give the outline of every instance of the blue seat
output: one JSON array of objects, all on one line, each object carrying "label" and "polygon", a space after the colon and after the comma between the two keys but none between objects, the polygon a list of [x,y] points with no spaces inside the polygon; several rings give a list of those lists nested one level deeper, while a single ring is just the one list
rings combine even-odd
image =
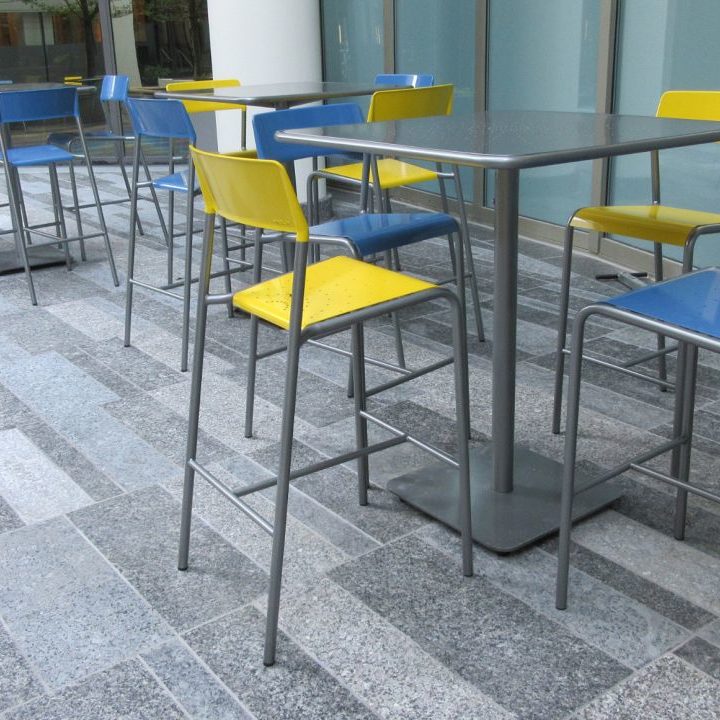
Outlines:
[{"label": "blue seat", "polygon": [[[188,113],[181,101],[129,98],[126,104],[136,138],[131,187],[131,209],[124,340],[125,347],[130,346],[133,291],[135,285],[176,297],[183,302],[183,320],[181,354],[181,371],[187,371],[189,338],[190,298],[192,271],[193,200],[198,191],[193,164],[188,162],[187,170],[180,172],[175,171],[175,144],[179,141],[195,144],[196,134]],[[167,282],[160,285],[152,285],[135,278],[136,223],[138,190],[148,186],[156,190],[169,191],[169,204],[167,226],[164,240],[167,248]],[[139,173],[142,157],[142,143],[147,138],[167,140],[169,148],[168,173],[140,182]],[[176,192],[186,196],[185,258],[183,279],[177,282],[174,277],[174,198]],[[182,287],[182,296],[172,292]],[[191,186],[194,192],[188,192]]]},{"label": "blue seat", "polygon": [[380,86],[391,86],[400,87],[404,86],[415,87],[429,87],[434,85],[434,75],[430,74],[403,74],[394,73],[390,74],[379,74],[375,76],[374,84]]},{"label": "blue seat", "polygon": [[[37,305],[37,299],[27,254],[32,234],[43,238],[42,242],[35,242],[34,246],[63,244],[67,267],[71,269],[71,259],[68,244],[75,241],[79,242],[84,256],[84,240],[96,237],[103,237],[114,285],[118,287],[119,281],[92,166],[88,161],[86,165],[94,200],[92,204],[96,209],[100,231],[89,234],[83,233],[77,201],[77,193],[73,168],[74,155],[66,150],[47,144],[16,148],[12,146],[12,124],[38,122],[61,119],[73,119],[82,148],[87,158],[87,146],[80,118],[77,87],[63,87],[32,90],[12,90],[0,93],[0,147],[3,164],[6,169],[11,210],[19,248],[22,256],[32,303]],[[27,214],[23,199],[19,168],[48,166],[54,214],[54,222],[30,225],[26,219]],[[64,216],[64,211],[57,171],[57,164],[67,164],[69,168],[77,222],[77,236],[68,237]],[[55,233],[48,232],[47,228],[55,228]]]},{"label": "blue seat", "polygon": [[351,241],[360,256],[364,257],[435,237],[457,232],[458,224],[455,219],[445,213],[403,213],[381,214],[366,213],[357,216],[331,221],[311,227],[311,236],[344,237]]},{"label": "blue seat", "polygon": [[[678,344],[674,418],[671,437],[604,472],[596,481],[584,484],[582,489],[592,487],[629,470],[671,485],[677,489],[675,504],[674,535],[679,540],[684,539],[686,522],[688,493],[697,494],[705,499],[720,503],[720,494],[690,484],[690,463],[698,353],[699,347],[720,354],[720,269],[712,268],[680,276],[671,280],[657,283],[586,307],[577,314],[573,329],[568,399],[560,530],[558,569],[556,585],[556,607],[561,610],[567,608],[571,527],[574,497],[576,493],[575,480],[583,341],[587,321],[596,315],[676,340]],[[649,468],[645,463],[671,452],[670,473],[661,472],[656,462]]]}]

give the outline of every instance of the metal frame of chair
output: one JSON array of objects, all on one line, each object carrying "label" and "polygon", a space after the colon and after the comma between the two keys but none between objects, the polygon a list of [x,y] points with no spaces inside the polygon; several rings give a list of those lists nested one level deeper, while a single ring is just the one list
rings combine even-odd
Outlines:
[{"label": "metal frame of chair", "polygon": [[[31,244],[31,236],[35,235],[45,238],[45,242],[36,243],[35,247],[60,244],[64,247],[67,268],[71,270],[71,259],[68,243],[78,241],[81,245],[87,239],[103,237],[114,285],[119,285],[111,246],[96,182],[91,163],[86,163],[101,232],[84,234],[77,214],[78,235],[68,238],[57,171],[57,164],[67,164],[71,166],[75,159],[74,155],[54,145],[38,145],[13,148],[9,123],[42,121],[52,119],[73,118],[84,153],[88,153],[81,121],[76,87],[63,87],[34,90],[0,92],[0,151],[7,177],[11,212],[28,283],[32,304],[38,304],[27,253],[27,245]],[[23,199],[19,167],[48,166],[54,214],[54,222],[37,225],[29,225]],[[71,173],[73,193],[76,198],[75,177]],[[45,227],[55,227],[56,234],[46,232]]]},{"label": "metal frame of chair", "polygon": [[[222,156],[191,149],[205,201],[206,215],[201,276],[198,300],[178,568],[187,570],[195,474],[200,475],[242,512],[272,536],[272,554],[263,664],[272,665],[275,661],[289,488],[292,479],[355,459],[358,463],[358,488],[360,505],[368,504],[368,458],[371,453],[409,440],[458,468],[459,491],[458,518],[462,530],[463,574],[472,575],[472,552],[468,452],[469,412],[465,323],[460,302],[453,291],[348,257],[337,257],[307,265],[309,229],[286,170],[276,161]],[[266,322],[287,331],[287,361],[278,476],[235,491],[215,476],[196,459],[207,312],[209,304],[226,302],[227,297],[208,294],[216,213],[252,227],[288,234],[295,246],[293,272],[249,287],[233,295],[235,305]],[[453,314],[458,455],[456,459],[369,414],[366,409],[364,386],[365,379],[363,322],[388,312],[433,299],[447,300]],[[291,470],[292,446],[300,348],[309,340],[347,329],[352,331],[353,342],[355,426],[357,449],[298,470]],[[243,500],[247,494],[276,486],[275,518],[272,524]],[[366,423],[375,421],[391,433],[390,439],[369,445]]]},{"label": "metal frame of chair", "polygon": [[[653,151],[650,156],[652,192],[651,204],[640,206],[609,206],[580,208],[572,215],[566,226],[564,243],[555,372],[555,383],[552,433],[560,433],[563,386],[569,307],[569,300],[574,229],[622,235],[653,242],[654,272],[656,281],[663,281],[663,244],[683,247],[682,272],[692,271],[695,245],[701,236],[720,232],[720,214],[670,207],[661,203],[660,169],[659,151]],[[720,120],[720,91],[668,91],[661,96],[656,117],[696,120]],[[676,347],[666,347],[663,336],[658,336],[657,350],[619,365],[587,356],[588,361],[615,368],[627,374],[657,384],[663,391],[674,386],[667,380],[666,357]],[[658,358],[658,377],[651,376],[633,369],[636,365]]]},{"label": "metal frame of chair", "polygon": [[[125,203],[131,201],[132,190],[125,165],[125,144],[135,143],[135,135],[116,133],[113,129],[113,106],[124,107],[129,93],[129,77],[125,75],[104,75],[100,88],[99,98],[107,129],[88,132],[84,136],[90,149],[95,143],[110,143],[114,150],[118,167],[120,169],[128,198],[105,200],[101,201],[103,206]],[[81,149],[77,147],[79,139],[76,133],[62,133],[56,132],[49,135],[47,139],[48,143],[57,145],[72,153],[78,158],[87,161]],[[154,188],[150,186],[151,200],[154,205],[162,231],[167,232],[164,220]],[[66,206],[65,210],[73,212],[93,206],[89,204],[80,204],[75,192],[73,206]],[[141,158],[146,178],[150,179],[150,175],[145,158],[141,154]],[[144,231],[139,214],[136,219],[139,234],[143,235]],[[82,80],[65,79],[67,85],[80,85]]]},{"label": "metal frame of chair", "polygon": [[[583,486],[584,491],[631,469],[647,477],[667,483],[677,489],[674,534],[677,539],[684,540],[688,492],[719,503],[720,495],[690,484],[689,479],[697,369],[698,347],[720,354],[720,269],[714,268],[688,274],[588,306],[579,312],[573,330],[565,447],[556,602],[557,609],[567,608],[569,561],[576,458],[583,343],[586,323],[591,317],[599,316],[671,338],[678,342],[678,359],[674,416],[672,437],[659,445],[615,466],[591,483]],[[668,452],[672,453],[669,474],[645,466],[646,462]]]}]

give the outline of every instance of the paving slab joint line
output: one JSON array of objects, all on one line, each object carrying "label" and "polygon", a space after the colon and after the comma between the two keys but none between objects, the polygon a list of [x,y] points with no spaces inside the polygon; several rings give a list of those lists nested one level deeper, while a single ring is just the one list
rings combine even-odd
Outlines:
[{"label": "paving slab joint line", "polygon": [[[617,657],[587,638],[579,634],[572,628],[550,615],[543,609],[539,609],[531,605],[520,595],[510,590],[489,575],[481,574],[487,581],[502,592],[518,600],[532,612],[543,617],[559,627],[570,635],[616,662],[632,674],[637,670],[631,666],[623,659]],[[431,547],[456,560],[455,556],[452,552],[436,546],[419,536],[419,539]],[[602,582],[579,569],[574,568],[596,582]],[[551,557],[556,557],[539,547],[539,551]],[[607,586],[610,590],[626,597],[626,596],[610,586]],[[689,637],[690,631],[677,624],[673,623],[687,632]],[[476,571],[476,577],[480,575]]]},{"label": "paving slab joint line", "polygon": [[[39,670],[28,657],[16,640],[14,635],[2,614],[0,614],[0,624],[6,632],[16,651],[26,663],[33,677],[45,693],[49,694],[52,691]],[[26,704],[24,702],[20,704]]]},{"label": "paving slab joint line", "polygon": [[179,699],[175,697],[171,691],[154,671],[145,661],[139,654],[135,656],[133,656],[148,672],[158,685],[162,692],[168,696],[177,706],[188,719],[189,720],[196,720]]}]

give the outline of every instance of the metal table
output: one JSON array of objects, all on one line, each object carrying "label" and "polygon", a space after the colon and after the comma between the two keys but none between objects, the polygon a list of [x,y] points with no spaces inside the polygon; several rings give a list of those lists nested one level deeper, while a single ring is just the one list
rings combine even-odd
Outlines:
[{"label": "metal table", "polygon": [[[30,244],[27,248],[28,259],[31,269],[53,266],[65,265],[65,254],[54,247],[47,246],[43,247],[35,247]],[[0,250],[0,275],[24,272],[24,266],[19,245],[20,241],[14,227],[0,230],[0,235],[13,233],[15,237],[14,249]],[[26,91],[67,87],[65,83],[51,82],[38,82],[34,83],[0,83],[0,92],[7,92]],[[91,93],[96,92],[96,87],[84,85],[77,87],[79,93]],[[7,142],[7,129],[3,127],[0,131],[4,133]],[[2,166],[1,157],[0,166]]]},{"label": "metal table", "polygon": [[[512,552],[558,529],[562,464],[514,443],[515,409],[519,175],[522,169],[720,141],[720,123],[574,112],[509,111],[480,113],[326,128],[318,135],[316,130],[294,130],[278,133],[279,139],[348,151],[397,156],[496,169],[496,196],[493,383],[492,442],[471,452],[473,495],[473,538],[482,545],[499,553]],[[456,528],[457,485],[455,472],[439,463],[391,480],[387,487],[411,505]],[[619,490],[607,484],[578,495],[574,510],[574,519],[590,515],[619,496]],[[589,480],[578,476],[577,489]]]},{"label": "metal table", "polygon": [[323,100],[366,95],[370,95],[380,88],[371,83],[350,83],[311,81],[301,81],[238,86],[211,90],[174,92],[162,91],[154,93],[156,97],[184,100],[211,101],[280,109],[286,109],[293,106]]}]

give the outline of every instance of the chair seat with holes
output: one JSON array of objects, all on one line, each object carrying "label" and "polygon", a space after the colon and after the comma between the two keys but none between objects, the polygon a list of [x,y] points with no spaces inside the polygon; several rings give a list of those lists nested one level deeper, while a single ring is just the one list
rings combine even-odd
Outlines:
[{"label": "chair seat with holes", "polygon": [[[305,294],[302,321],[302,328],[371,306],[432,288],[433,284],[355,259],[340,256],[309,265],[306,272]],[[291,293],[294,273],[287,273],[236,293],[232,298],[235,307],[284,329],[290,328]]]},{"label": "chair seat with holes", "polygon": [[458,231],[458,223],[454,218],[443,213],[403,213],[381,214],[366,213],[357,216],[331,221],[310,228],[311,236],[344,237],[353,243],[362,257]]}]

